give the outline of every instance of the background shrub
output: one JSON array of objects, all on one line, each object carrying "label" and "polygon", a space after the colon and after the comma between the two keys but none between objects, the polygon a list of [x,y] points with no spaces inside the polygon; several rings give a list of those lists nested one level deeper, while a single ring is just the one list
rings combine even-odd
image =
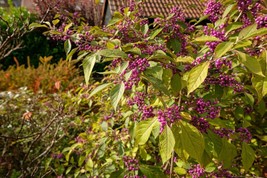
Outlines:
[{"label": "background shrub", "polygon": [[[10,66],[6,71],[2,70],[0,71],[0,75],[5,77],[0,77],[0,91],[15,90],[21,87],[26,87],[35,92],[36,94],[40,90],[45,93],[51,93],[59,91],[65,91],[78,86],[82,83],[83,77],[79,75],[79,69],[75,67],[75,61],[70,62],[65,60],[61,60],[56,64],[51,64],[52,56],[47,57],[39,57],[39,64],[37,68],[31,66],[25,67],[25,65],[21,65],[17,62],[18,66]],[[28,58],[28,63],[30,63],[30,58]]]},{"label": "background shrub", "polygon": [[19,49],[15,50],[9,55],[1,60],[0,61],[0,67],[3,69],[7,69],[11,65],[15,65],[14,56],[18,60],[20,64],[24,64],[27,65],[27,60],[25,60],[28,55],[31,59],[31,65],[37,67],[38,63],[39,56],[48,56],[52,55],[56,58],[51,62],[59,62],[55,59],[59,59],[65,56],[65,53],[63,49],[63,43],[58,41],[54,41],[41,34],[46,30],[41,28],[29,31],[28,26],[29,24],[38,21],[39,17],[38,15],[30,13],[28,10],[22,7],[18,8],[14,7],[9,8],[0,8],[0,31],[2,36],[0,38],[0,46],[2,42],[14,33],[14,31],[19,31],[20,35],[10,41],[9,44],[15,44],[12,46],[10,46],[10,49],[14,49],[14,45],[17,44],[22,43]]}]

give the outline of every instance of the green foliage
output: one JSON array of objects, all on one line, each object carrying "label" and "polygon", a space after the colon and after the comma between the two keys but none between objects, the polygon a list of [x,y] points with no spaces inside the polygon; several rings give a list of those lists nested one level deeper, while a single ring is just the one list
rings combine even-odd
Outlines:
[{"label": "green foliage", "polygon": [[[21,8],[13,7],[8,8],[0,8],[0,15],[2,19],[0,19],[0,30],[2,35],[0,38],[0,43],[13,33],[15,31],[21,31],[25,34],[18,39],[14,39],[12,43],[15,43],[14,40],[18,41],[22,43],[21,48],[12,52],[11,54],[4,58],[0,62],[0,67],[3,69],[7,69],[10,65],[14,65],[15,63],[13,59],[16,57],[20,64],[24,64],[27,65],[27,60],[25,60],[28,56],[32,59],[31,61],[31,65],[38,66],[39,60],[38,62],[40,56],[54,56],[55,63],[59,61],[55,59],[59,59],[65,57],[63,47],[63,43],[51,40],[46,37],[42,34],[45,29],[43,28],[31,30],[27,27],[31,23],[37,22],[39,17],[35,14],[30,13],[26,8],[20,7]],[[4,30],[8,33],[3,33]]]},{"label": "green foliage", "polygon": [[[73,42],[65,41],[65,50],[68,55],[72,52],[70,44],[77,42],[77,36],[85,39],[84,44],[79,44],[75,50],[81,50],[78,55],[78,59],[83,60],[83,65],[86,83],[89,88],[88,97],[86,101],[91,109],[86,115],[89,119],[88,130],[80,133],[75,141],[69,142],[67,147],[61,150],[65,157],[59,162],[53,161],[49,166],[57,175],[90,177],[97,176],[110,177],[151,176],[152,172],[159,175],[170,173],[169,177],[188,176],[204,177],[251,176],[262,176],[264,161],[267,155],[266,148],[266,80],[266,30],[260,26],[252,16],[250,11],[241,12],[236,1],[221,2],[225,5],[224,12],[216,22],[205,25],[194,24],[195,30],[190,29],[188,25],[179,15],[180,11],[176,12],[165,18],[158,17],[149,29],[148,24],[142,25],[146,19],[137,16],[138,10],[131,10],[127,7],[123,11],[114,13],[114,17],[106,28],[69,25],[68,29],[73,33],[67,37]],[[104,72],[100,71],[103,76],[103,80],[96,83],[89,81],[95,64],[107,62],[112,62],[106,67]],[[249,16],[250,25],[246,24],[241,17],[244,13]],[[53,27],[48,33],[55,35]]]}]

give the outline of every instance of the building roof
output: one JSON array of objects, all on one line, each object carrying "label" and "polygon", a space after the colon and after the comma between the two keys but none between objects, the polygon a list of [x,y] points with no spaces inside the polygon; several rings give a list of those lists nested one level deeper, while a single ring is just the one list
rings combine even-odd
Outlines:
[{"label": "building roof", "polygon": [[[143,2],[141,6],[142,12],[142,16],[149,17],[157,15],[162,15],[166,17],[169,15],[169,12],[171,8],[176,7],[180,7],[180,8],[183,12],[186,18],[197,18],[202,17],[205,6],[204,2],[200,0],[143,0]],[[110,9],[112,14],[116,11],[118,11],[121,7],[125,7],[129,4],[129,0],[109,0]]]}]

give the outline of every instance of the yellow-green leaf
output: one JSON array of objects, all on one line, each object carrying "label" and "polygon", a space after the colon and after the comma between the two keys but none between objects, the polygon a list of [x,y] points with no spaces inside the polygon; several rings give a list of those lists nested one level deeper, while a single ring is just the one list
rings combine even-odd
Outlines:
[{"label": "yellow-green leaf", "polygon": [[160,135],[159,138],[159,143],[160,155],[162,159],[163,164],[170,159],[174,150],[175,143],[175,139],[173,134],[171,130],[167,124],[164,129]]},{"label": "yellow-green leaf", "polygon": [[215,58],[219,58],[223,56],[225,54],[231,49],[233,48],[234,44],[233,42],[223,42],[219,44],[218,44],[215,49]]},{"label": "yellow-green leaf", "polygon": [[154,127],[158,121],[157,118],[153,118],[155,119],[150,119],[139,122],[136,127],[135,134],[136,144],[139,145],[144,145],[148,140]]},{"label": "yellow-green leaf", "polygon": [[118,84],[111,90],[110,95],[111,99],[111,103],[115,111],[116,111],[117,107],[117,106],[123,95],[125,90],[125,86],[123,82],[119,83],[121,84]]},{"label": "yellow-green leaf", "polygon": [[203,83],[207,76],[208,72],[208,70],[210,62],[207,61],[207,62],[202,63],[195,67],[190,70],[188,74],[187,85],[188,91],[188,95],[196,89]]}]

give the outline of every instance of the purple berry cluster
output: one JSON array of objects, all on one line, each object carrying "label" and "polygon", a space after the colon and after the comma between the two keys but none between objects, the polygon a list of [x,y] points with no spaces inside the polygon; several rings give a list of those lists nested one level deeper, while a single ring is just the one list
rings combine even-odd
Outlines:
[{"label": "purple berry cluster", "polygon": [[258,28],[267,28],[267,15],[260,15],[262,16],[258,16],[255,21],[256,21],[256,22],[258,26]]},{"label": "purple berry cluster", "polygon": [[242,85],[236,81],[232,75],[222,74],[221,73],[218,77],[212,76],[207,77],[205,81],[205,84],[210,85],[214,84],[218,85],[222,87],[229,87],[233,88],[235,92],[242,92],[243,90],[243,85]]},{"label": "purple berry cluster", "polygon": [[230,172],[225,169],[221,169],[223,168],[219,169],[218,171],[214,172],[211,173],[211,177],[220,178],[231,178],[236,177],[230,173]]},{"label": "purple berry cluster", "polygon": [[124,156],[123,158],[124,164],[126,167],[128,171],[135,171],[139,170],[139,163],[138,159],[133,158],[129,156]]},{"label": "purple berry cluster", "polygon": [[192,177],[193,178],[198,178],[204,175],[205,173],[204,167],[203,169],[200,165],[201,164],[195,164],[197,165],[193,165],[193,166],[188,172]]},{"label": "purple berry cluster", "polygon": [[193,116],[190,122],[192,125],[196,127],[199,131],[203,133],[207,133],[207,131],[210,127],[210,126],[209,122],[204,119],[203,117],[199,118],[195,116]]},{"label": "purple berry cluster", "polygon": [[214,65],[217,70],[223,69],[221,68],[224,66],[225,66],[230,69],[232,68],[232,61],[228,60],[224,57],[223,58],[219,58],[214,61]]},{"label": "purple berry cluster", "polygon": [[145,97],[145,93],[140,92],[136,92],[134,97],[133,99],[129,99],[128,101],[128,105],[130,106],[137,105],[139,112],[143,113],[142,114],[142,120],[144,120],[148,118],[154,117],[155,116],[153,107],[151,106],[145,105],[145,100],[144,102]]},{"label": "purple berry cluster", "polygon": [[180,108],[176,105],[175,104],[170,107],[168,107],[164,110],[159,110],[158,113],[158,121],[159,121],[161,125],[160,129],[161,133],[163,131],[165,126],[168,124],[168,125],[175,122],[176,121],[181,119],[182,118],[180,114]]},{"label": "purple berry cluster", "polygon": [[247,11],[248,11],[249,7],[252,3],[252,0],[237,0],[237,4],[239,12],[240,11],[244,11],[242,12]]},{"label": "purple berry cluster", "polygon": [[[131,75],[128,81],[125,82],[125,89],[127,90],[131,90],[134,84],[135,86],[140,80],[140,74],[144,71],[150,66],[147,59],[146,58],[142,58],[138,57],[139,58],[134,58],[134,57],[130,55],[128,56],[132,59],[131,60],[127,69],[128,71],[132,71]],[[125,74],[124,72],[123,76]]]},{"label": "purple berry cluster", "polygon": [[167,20],[159,18],[156,18],[154,22],[160,26],[160,27],[164,27],[162,31],[167,34],[166,36],[166,40],[175,39],[179,39],[179,40],[181,44],[181,49],[179,53],[178,51],[178,56],[186,54],[186,50],[185,48],[187,44],[186,38],[182,31],[182,29],[180,25],[176,22],[185,22],[185,17],[179,7],[175,7],[171,9],[170,14],[173,14],[173,16]]},{"label": "purple berry cluster", "polygon": [[205,15],[209,15],[209,20],[214,23],[215,22],[221,17],[222,11],[222,5],[221,3],[216,1],[217,0],[209,0],[206,5],[206,8],[204,12]]},{"label": "purple berry cluster", "polygon": [[241,141],[243,141],[249,143],[251,141],[252,137],[251,133],[250,132],[247,128],[241,128],[243,127],[239,128],[236,130],[236,133],[238,133]]},{"label": "purple berry cluster", "polygon": [[[208,35],[216,37],[221,40],[224,41],[226,40],[225,32],[224,28],[221,28],[220,32],[219,30],[217,30],[213,29],[208,27],[209,26],[205,26],[204,29],[204,34],[207,35]],[[214,51],[216,47],[220,42],[214,41],[212,42],[206,42],[206,45],[209,47],[211,52],[215,52]]]},{"label": "purple berry cluster", "polygon": [[219,106],[215,106],[219,103],[217,101],[213,101],[213,102],[209,100],[205,101],[203,100],[205,99],[200,98],[196,100],[196,102],[195,109],[194,109],[197,113],[202,115],[204,114],[206,118],[208,118],[213,119],[217,117],[220,113],[221,108]]},{"label": "purple berry cluster", "polygon": [[224,137],[228,139],[232,136],[233,133],[234,135],[234,130],[225,128],[222,128],[218,129],[214,129],[213,132],[222,138],[224,138]]}]

